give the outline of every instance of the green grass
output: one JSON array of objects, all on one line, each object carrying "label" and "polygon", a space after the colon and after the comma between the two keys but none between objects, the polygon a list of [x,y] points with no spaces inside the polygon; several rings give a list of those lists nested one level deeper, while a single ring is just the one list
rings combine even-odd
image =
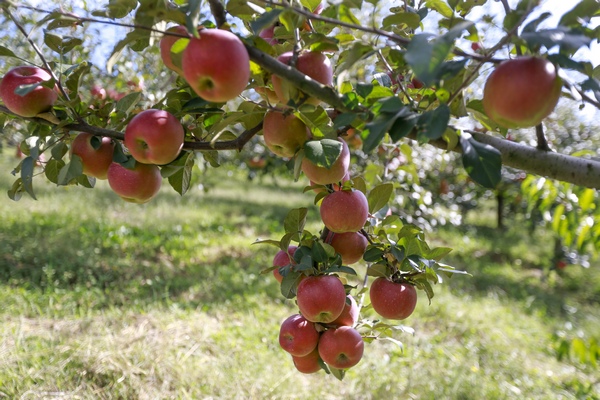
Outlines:
[{"label": "green grass", "polygon": [[[295,371],[290,357],[277,346],[279,322],[295,311],[293,303],[282,298],[273,277],[259,272],[270,264],[275,247],[250,245],[256,239],[282,235],[282,220],[290,207],[309,206],[310,229],[318,229],[318,213],[309,194],[302,194],[301,185],[278,181],[248,182],[241,173],[223,170],[199,175],[191,192],[182,198],[166,186],[155,200],[143,206],[122,203],[102,181],[94,191],[76,187],[58,188],[35,181],[38,202],[25,198],[16,203],[0,195],[0,398],[167,399],[221,398],[226,399],[555,399],[598,398],[600,375],[597,367],[556,358],[552,335],[558,332],[569,337],[597,337],[600,331],[600,265],[587,269],[571,266],[561,274],[548,271],[552,248],[551,236],[543,232],[521,232],[517,223],[505,234],[485,227],[486,221],[476,220],[461,228],[444,228],[428,236],[433,242],[456,248],[448,262],[473,274],[472,278],[458,276],[438,287],[431,306],[422,295],[415,314],[405,322],[416,330],[415,335],[399,334],[405,350],[385,340],[366,345],[364,358],[341,382],[323,373],[306,376]],[[11,183],[11,160],[0,158],[0,190],[6,191]],[[205,194],[197,187],[199,183],[214,188]]]}]

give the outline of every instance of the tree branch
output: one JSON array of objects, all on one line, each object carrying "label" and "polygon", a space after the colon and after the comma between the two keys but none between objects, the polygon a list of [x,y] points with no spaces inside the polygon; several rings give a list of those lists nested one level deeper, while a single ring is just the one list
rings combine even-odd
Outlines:
[{"label": "tree branch", "polygon": [[[262,129],[262,122],[256,126],[241,133],[236,139],[225,141],[218,141],[212,142],[208,141],[188,142],[184,142],[184,149],[197,151],[220,150],[234,150],[241,151],[245,144]],[[124,140],[124,133],[113,130],[90,125],[84,122],[78,122],[69,124],[62,126],[58,129],[66,131],[77,131],[89,133],[98,136],[108,137],[122,141]],[[40,117],[36,117],[28,118],[19,116],[13,113],[4,106],[0,104],[0,112],[17,117],[23,120],[57,127],[57,124]]]},{"label": "tree branch", "polygon": [[290,82],[309,95],[317,98],[321,100],[342,112],[368,112],[366,108],[353,109],[347,106],[343,101],[342,97],[332,88],[316,81],[295,69],[278,61],[269,55],[249,45],[245,45],[251,60],[255,62],[269,72],[282,77]]}]

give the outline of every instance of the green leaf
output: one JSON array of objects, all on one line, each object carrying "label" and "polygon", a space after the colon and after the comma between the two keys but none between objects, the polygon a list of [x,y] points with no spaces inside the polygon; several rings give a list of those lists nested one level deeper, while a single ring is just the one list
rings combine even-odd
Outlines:
[{"label": "green leaf", "polygon": [[522,19],[531,10],[539,4],[540,0],[520,0],[516,8],[508,13],[504,19],[503,24],[506,31],[511,31]]},{"label": "green leaf", "polygon": [[83,62],[73,67],[75,68],[70,69],[70,73],[66,81],[66,86],[70,91],[75,93],[79,91],[80,84],[81,82],[81,78],[91,70],[91,65],[86,61]]},{"label": "green leaf", "polygon": [[366,250],[363,256],[364,261],[369,262],[380,261],[384,253],[383,249],[380,248],[372,245],[369,245]]},{"label": "green leaf", "polygon": [[382,263],[377,263],[368,267],[367,271],[367,275],[375,277],[387,277],[390,275],[390,271],[387,265]]},{"label": "green leaf", "polygon": [[65,165],[60,171],[58,177],[58,185],[67,185],[73,180],[80,176],[83,172],[83,167],[81,158],[77,155],[72,155],[70,162]]},{"label": "green leaf", "polygon": [[136,105],[140,100],[142,93],[140,92],[134,92],[128,94],[118,101],[116,105],[116,109],[121,112],[128,114]]},{"label": "green leaf", "polygon": [[65,162],[61,159],[57,159],[51,158],[47,163],[44,169],[44,173],[47,179],[54,184],[58,184],[58,178],[60,170],[65,166]]},{"label": "green leaf", "polygon": [[278,21],[280,15],[284,10],[280,8],[278,9],[274,9],[270,11],[264,13],[259,17],[253,21],[250,22],[250,26],[253,32],[257,34],[263,29],[271,27],[274,23]]},{"label": "green leaf", "polygon": [[323,245],[318,240],[313,243],[311,255],[312,253],[312,259],[318,263],[322,263],[328,260],[329,257]]},{"label": "green leaf", "polygon": [[36,83],[19,85],[15,90],[14,93],[20,96],[24,96],[28,94],[34,90],[38,87],[42,85],[41,81]]},{"label": "green leaf", "polygon": [[67,36],[62,37],[51,32],[45,29],[44,34],[44,43],[50,48],[60,54],[65,54],[72,50],[73,48],[82,44],[83,40],[79,38]]},{"label": "green leaf", "polygon": [[281,293],[285,298],[290,299],[294,298],[296,294],[296,289],[298,284],[302,278],[303,274],[295,271],[290,271],[283,277],[280,289]]},{"label": "green leaf", "polygon": [[368,197],[369,213],[372,214],[384,207],[388,202],[393,192],[394,186],[392,183],[383,183],[373,188],[369,193]]},{"label": "green leaf", "polygon": [[286,233],[299,233],[303,231],[305,226],[308,209],[306,208],[291,209],[285,218],[284,223],[284,228]]},{"label": "green leaf", "polygon": [[361,23],[359,19],[355,16],[347,5],[342,3],[338,7],[338,19],[343,22],[356,25],[361,25]]},{"label": "green leaf", "polygon": [[33,199],[37,200],[33,190],[33,177],[36,160],[33,157],[29,156],[22,160],[21,167],[21,179],[23,188]]},{"label": "green leaf", "polygon": [[329,366],[329,369],[332,375],[337,379],[341,381],[344,379],[346,371],[342,369],[332,368],[334,367]]},{"label": "green leaf", "polygon": [[566,26],[581,26],[582,21],[589,21],[591,17],[598,14],[600,11],[600,3],[596,0],[582,0],[577,3],[575,7],[563,15],[560,20],[559,25]]},{"label": "green leaf", "polygon": [[450,118],[450,109],[447,104],[442,104],[437,109],[423,113],[418,119],[416,126],[417,132],[417,136],[420,142],[427,142],[429,139],[434,140],[442,137],[448,125]]},{"label": "green leaf", "polygon": [[463,151],[462,156],[463,164],[470,177],[476,182],[487,188],[495,188],[501,179],[501,168],[502,164],[500,152],[493,147],[486,144],[479,143],[472,137],[467,138],[461,134],[460,141]]},{"label": "green leaf", "polygon": [[427,86],[431,86],[440,78],[445,60],[450,54],[454,44],[455,39],[459,37],[463,31],[474,25],[469,20],[456,25],[443,35],[431,40],[432,35],[428,34],[420,34],[413,36],[405,54],[405,60],[410,66],[418,78]]},{"label": "green leaf", "polygon": [[13,184],[11,188],[7,192],[8,197],[12,200],[14,201],[18,201],[21,199],[23,190],[23,186],[21,178],[18,178]]},{"label": "green leaf", "polygon": [[0,57],[9,57],[18,58],[13,51],[4,46],[0,45]]},{"label": "green leaf", "polygon": [[592,39],[579,32],[562,27],[558,27],[556,28],[524,33],[521,34],[521,38],[525,40],[530,47],[540,45],[550,49],[555,46],[559,46],[563,49],[576,50],[584,46],[589,46],[592,40]]},{"label": "green leaf", "polygon": [[341,53],[335,73],[337,75],[346,70],[351,68],[356,62],[373,54],[375,51],[371,45],[365,44],[361,42],[355,42],[350,49]]},{"label": "green leaf", "polygon": [[450,18],[453,16],[453,12],[452,8],[449,7],[448,4],[441,0],[428,0],[425,2],[425,6],[436,11],[446,18]]},{"label": "green leaf", "polygon": [[383,29],[387,30],[397,25],[401,30],[406,28],[411,29],[415,29],[419,27],[421,20],[419,14],[411,12],[400,12],[402,13],[392,14],[384,18],[382,23]]},{"label": "green leaf", "polygon": [[[177,160],[177,164],[181,166],[178,170],[169,176],[168,177],[168,182],[173,188],[176,192],[183,196],[189,189],[191,183],[192,175],[193,168],[195,164],[195,154],[192,152],[187,152],[185,156],[181,157]],[[163,169],[167,168],[168,166],[163,168]],[[161,174],[162,176],[162,169]]]},{"label": "green leaf", "polygon": [[315,165],[329,169],[341,155],[343,146],[340,141],[331,139],[322,139],[314,141],[316,140],[307,141],[304,145],[304,156]]}]

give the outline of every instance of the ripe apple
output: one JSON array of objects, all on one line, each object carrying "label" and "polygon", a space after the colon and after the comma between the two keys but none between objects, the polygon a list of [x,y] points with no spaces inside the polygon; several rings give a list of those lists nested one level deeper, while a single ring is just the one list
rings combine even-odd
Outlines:
[{"label": "ripe apple", "polygon": [[120,164],[113,162],[110,166],[107,174],[108,182],[112,190],[124,200],[129,202],[141,204],[150,201],[160,190],[162,179],[159,168],[155,165],[147,164],[136,162],[134,169],[125,168]]},{"label": "ripe apple", "polygon": [[58,98],[57,93],[52,89],[40,85],[27,94],[22,97],[14,92],[22,85],[29,85],[51,80],[51,75],[46,71],[37,67],[29,66],[21,66],[13,68],[7,72],[0,82],[0,98],[8,109],[19,116],[26,117],[33,117],[50,109]]},{"label": "ripe apple", "polygon": [[309,179],[313,183],[322,185],[340,182],[348,172],[348,170],[350,163],[350,152],[348,146],[344,140],[340,138],[337,139],[342,143],[342,150],[336,161],[328,168],[316,165],[306,157],[303,158],[301,168],[304,173]]},{"label": "ripe apple", "polygon": [[343,326],[333,329],[329,329],[322,334],[318,344],[318,348],[319,354],[323,361],[333,368],[346,369],[353,367],[361,360],[364,349],[364,343],[360,333],[353,328],[348,326]]},{"label": "ripe apple", "polygon": [[90,92],[92,96],[101,100],[107,99],[106,98],[107,94],[106,90],[102,87],[98,85],[93,85],[90,91]]},{"label": "ripe apple", "polygon": [[343,190],[334,192],[327,195],[323,200],[320,207],[320,214],[323,222],[330,231],[335,233],[352,232],[357,232],[362,229],[368,217],[368,203],[367,199],[363,193],[357,190]]},{"label": "ripe apple", "polygon": [[319,353],[316,347],[312,352],[305,356],[300,357],[298,356],[292,356],[292,358],[294,365],[298,371],[305,374],[309,374],[317,372],[321,370],[321,367],[319,363]]},{"label": "ripe apple", "polygon": [[277,39],[274,38],[274,35],[275,25],[271,26],[271,27],[264,29],[259,32],[259,37],[260,37],[265,40],[268,44],[273,45],[279,44],[278,43]]},{"label": "ripe apple", "polygon": [[297,290],[297,303],[301,313],[308,320],[314,322],[328,323],[333,321],[340,316],[344,308],[346,296],[344,286],[337,276],[329,275],[322,275],[320,276],[308,276],[299,283]]},{"label": "ripe apple", "polygon": [[280,328],[279,339],[280,346],[286,351],[294,356],[305,356],[312,352],[317,346],[319,339],[319,333],[316,329],[313,322],[308,321],[305,317],[299,314],[295,314],[287,318],[282,324]]},{"label": "ripe apple", "polygon": [[196,93],[204,99],[213,102],[225,102],[238,96],[246,88],[250,75],[250,63],[248,53],[241,40],[234,34],[228,31],[217,29],[201,29],[199,33],[200,38],[192,38],[183,53],[182,63],[183,75],[185,79]]},{"label": "ripe apple", "polygon": [[184,139],[184,131],[183,127],[177,118],[167,111],[154,109],[148,109],[138,114],[130,120],[126,128],[124,138],[124,143],[132,155],[139,163],[163,165],[172,162],[179,154],[182,148]]},{"label": "ripe apple", "polygon": [[[296,264],[293,258],[294,253],[297,249],[297,246],[289,246],[287,252],[280,250],[274,257],[272,265],[278,267],[282,267],[286,266],[290,264],[294,265]],[[281,283],[284,277],[279,273],[279,268],[273,269],[273,274],[278,282]]]},{"label": "ripe apple", "polygon": [[266,164],[266,159],[260,156],[255,156],[248,160],[247,164],[249,168],[255,170],[259,170],[265,168]]},{"label": "ripe apple", "polygon": [[344,265],[348,265],[353,264],[361,260],[368,244],[367,238],[359,232],[346,232],[342,233],[332,233],[330,243],[333,248],[340,254]]},{"label": "ripe apple", "polygon": [[[166,35],[164,35],[159,44],[161,57],[165,66],[181,75],[183,74],[181,67],[174,64],[171,54],[171,48],[178,40],[182,39],[181,37]],[[181,25],[170,28],[166,31],[183,35],[189,35],[185,27]]]},{"label": "ripe apple", "polygon": [[103,180],[107,179],[107,172],[113,158],[114,144],[109,137],[102,137],[100,146],[97,150],[92,146],[91,141],[94,135],[87,133],[81,133],[76,136],[71,145],[70,152],[71,157],[74,154],[80,157],[82,161],[84,174]]},{"label": "ripe apple", "polygon": [[415,287],[408,283],[397,283],[390,281],[382,277],[375,279],[370,288],[370,297],[373,308],[378,314],[385,318],[398,320],[402,320],[410,316],[414,311],[417,301],[417,293]]},{"label": "ripe apple", "polygon": [[310,131],[302,121],[292,114],[286,115],[280,112],[270,110],[265,115],[263,125],[263,138],[267,147],[275,154],[282,157],[290,158],[294,156],[297,150],[301,148],[305,142],[309,139]]},{"label": "ripe apple", "polygon": [[[358,319],[359,313],[358,305],[355,300],[351,295],[347,295],[347,299],[343,310],[339,317],[335,320],[330,323],[331,325],[344,326],[354,326]],[[350,304],[347,304],[349,300]]]},{"label": "ripe apple", "polygon": [[[329,58],[322,53],[309,51],[299,55],[296,64],[296,69],[311,78],[324,85],[332,86],[333,82],[333,70]],[[291,97],[289,88],[291,84],[283,81],[284,79],[274,74],[271,79],[273,88],[282,104],[287,104]],[[293,56],[293,52],[286,52],[278,57],[278,61],[289,66]],[[319,104],[320,100],[309,97],[305,102],[311,104]],[[299,99],[292,99],[297,102]]]},{"label": "ripe apple", "polygon": [[554,110],[561,93],[562,81],[558,75],[556,67],[549,61],[536,57],[525,56],[502,62],[492,73],[488,78],[484,86],[483,105],[485,112],[493,121],[506,128],[523,128],[536,126]]}]

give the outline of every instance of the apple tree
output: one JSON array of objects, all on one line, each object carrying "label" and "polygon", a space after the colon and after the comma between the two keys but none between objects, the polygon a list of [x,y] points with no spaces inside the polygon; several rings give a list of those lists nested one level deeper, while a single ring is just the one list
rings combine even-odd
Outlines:
[{"label": "apple tree", "polygon": [[[313,191],[323,225],[319,233],[305,229],[308,208],[291,209],[283,222],[284,236],[256,242],[276,246],[272,266],[264,270],[280,282],[282,296],[295,300],[299,311],[282,323],[279,340],[300,372],[311,373],[323,369],[341,379],[346,370],[361,361],[365,343],[379,338],[397,342],[394,332],[411,330],[394,322],[408,318],[415,308],[418,290],[423,290],[431,302],[434,285],[459,272],[440,261],[451,249],[429,247],[423,228],[433,214],[407,212],[440,202],[459,203],[447,196],[451,177],[463,176],[462,198],[500,187],[510,174],[525,195],[569,246],[585,251],[600,245],[600,210],[596,188],[600,188],[599,149],[581,149],[575,136],[569,141],[552,141],[563,127],[547,123],[560,99],[574,113],[600,109],[600,69],[584,50],[598,44],[600,29],[594,18],[600,16],[600,2],[581,0],[561,15],[552,15],[539,1],[441,0],[391,2],[354,0],[252,0],[111,0],[92,11],[75,2],[54,9],[2,1],[3,42],[0,46],[0,124],[4,142],[17,141],[22,156],[12,172],[16,179],[7,196],[16,201],[24,194],[35,198],[35,182],[43,178],[59,186],[77,185],[89,190],[103,178],[120,199],[135,203],[150,202],[166,182],[182,196],[187,193],[199,162],[214,168],[231,159],[231,150],[259,170],[274,160],[289,165],[288,176],[306,181],[305,191]],[[352,265],[361,260],[368,265],[361,279]],[[438,193],[422,190],[433,181]]]}]

